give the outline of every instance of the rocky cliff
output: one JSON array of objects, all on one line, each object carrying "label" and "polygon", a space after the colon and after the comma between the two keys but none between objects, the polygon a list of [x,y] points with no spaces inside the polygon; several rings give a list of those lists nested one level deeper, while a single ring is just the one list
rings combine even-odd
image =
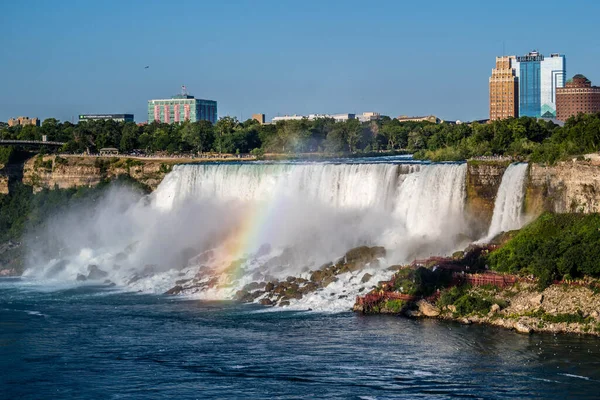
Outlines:
[{"label": "rocky cliff", "polygon": [[27,161],[23,168],[23,183],[33,186],[34,190],[38,191],[44,188],[52,188],[57,187],[62,189],[83,186],[94,186],[104,179],[108,179],[123,175],[128,175],[151,188],[155,189],[172,167],[176,160],[150,160],[126,158],[105,158],[83,157],[38,156]]},{"label": "rocky cliff", "polygon": [[[554,165],[530,164],[527,180],[525,203],[525,212],[533,218],[545,211],[561,213],[572,212],[581,212],[585,213],[600,212],[600,161],[586,160],[574,160],[566,162],[561,162]],[[476,229],[489,226],[493,212],[495,199],[505,170],[509,162],[488,162],[470,161],[468,165],[467,182],[467,209]]]},{"label": "rocky cliff", "polygon": [[530,165],[529,180],[527,187],[525,209],[527,213],[535,215],[545,211],[549,211],[561,213],[570,212],[582,212],[587,213],[600,212],[600,164],[590,161],[569,161],[550,166],[535,164]]},{"label": "rocky cliff", "polygon": [[467,200],[466,205],[468,214],[475,229],[480,233],[485,232],[489,226],[493,213],[495,200],[504,172],[510,163],[506,161],[499,162],[495,161],[469,161],[467,172]]}]

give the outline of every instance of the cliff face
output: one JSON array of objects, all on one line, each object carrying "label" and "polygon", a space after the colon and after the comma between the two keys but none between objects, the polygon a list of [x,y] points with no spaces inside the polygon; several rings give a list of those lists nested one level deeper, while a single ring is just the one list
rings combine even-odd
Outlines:
[{"label": "cliff face", "polygon": [[466,205],[467,209],[467,213],[471,219],[471,223],[474,229],[479,233],[484,233],[490,224],[493,213],[495,200],[504,172],[509,164],[508,162],[495,162],[471,161],[468,163],[466,189],[467,187],[467,200]]},{"label": "cliff face", "polygon": [[534,215],[546,211],[562,213],[571,212],[581,212],[585,213],[600,212],[600,165],[587,161],[560,162],[553,166],[545,166],[533,163],[530,167],[529,180],[527,188],[525,207],[526,212]]},{"label": "cliff face", "polygon": [[128,175],[154,190],[172,168],[173,161],[147,160],[120,158],[67,157],[50,156],[34,157],[26,162],[23,169],[23,183],[33,186],[35,192],[45,188],[52,188],[57,187],[63,189],[84,186],[94,186],[104,179],[116,177],[120,175]]},{"label": "cliff face", "polygon": [[[535,217],[545,211],[561,213],[574,212],[581,212],[585,213],[600,212],[600,160],[596,161],[575,161],[563,162],[550,166],[538,164],[530,164],[527,180],[525,203],[525,213]],[[485,229],[491,221],[495,200],[504,172],[508,166],[508,162],[469,162],[467,177],[467,210],[475,229]]]}]

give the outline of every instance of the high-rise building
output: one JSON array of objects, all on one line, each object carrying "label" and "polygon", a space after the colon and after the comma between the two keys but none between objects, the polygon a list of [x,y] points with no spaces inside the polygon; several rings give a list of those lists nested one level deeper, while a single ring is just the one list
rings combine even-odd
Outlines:
[{"label": "high-rise building", "polygon": [[185,92],[174,96],[170,99],[157,99],[148,101],[148,122],[177,123],[186,121],[196,122],[202,120],[207,120],[214,124],[217,122],[217,102],[212,100],[197,99]]},{"label": "high-rise building", "polygon": [[518,81],[514,65],[516,56],[504,56],[502,57],[496,57],[496,65],[489,80],[489,87],[490,99],[489,103],[490,113],[490,120],[504,119],[511,117],[517,117],[519,114]]},{"label": "high-rise building", "polygon": [[581,74],[577,74],[571,79],[567,81],[564,88],[558,88],[556,95],[556,106],[557,113],[556,118],[562,121],[566,121],[570,117],[582,113],[587,114],[600,112],[600,87],[590,85],[591,81]]},{"label": "high-rise building", "polygon": [[8,121],[8,127],[19,126],[32,125],[36,126],[40,126],[40,120],[37,118],[32,118],[20,116],[21,117],[14,118],[10,118]]},{"label": "high-rise building", "polygon": [[112,120],[118,122],[134,122],[134,114],[86,114],[84,115],[79,115],[79,122],[93,121],[100,120]]},{"label": "high-rise building", "polygon": [[533,51],[524,56],[517,56],[514,65],[516,76],[518,80],[519,103],[518,108],[519,116],[526,116],[540,118],[556,118],[556,90],[564,86],[566,71],[566,57],[557,53],[550,54],[550,57],[545,57],[537,51]]}]

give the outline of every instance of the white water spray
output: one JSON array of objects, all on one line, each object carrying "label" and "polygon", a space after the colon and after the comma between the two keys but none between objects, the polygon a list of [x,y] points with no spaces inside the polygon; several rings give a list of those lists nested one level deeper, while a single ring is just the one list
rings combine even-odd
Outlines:
[{"label": "white water spray", "polygon": [[[364,164],[354,163],[269,164],[250,163],[244,164],[185,165],[174,167],[147,201],[133,204],[125,210],[112,208],[117,192],[100,203],[100,213],[84,218],[76,212],[68,219],[61,217],[47,234],[59,251],[53,260],[38,264],[29,271],[30,275],[73,280],[82,275],[89,275],[90,265],[106,273],[100,277],[135,290],[163,292],[178,280],[198,277],[201,269],[228,270],[237,260],[241,263],[221,292],[197,292],[195,296],[204,298],[227,297],[249,282],[303,274],[339,257],[353,247],[381,245],[389,251],[378,270],[368,267],[376,280],[390,275],[385,265],[410,261],[416,257],[447,254],[464,246],[468,229],[464,224],[466,164]],[[350,275],[339,280],[347,286],[344,307],[353,301],[353,295],[369,287]],[[273,262],[268,261],[285,250],[289,257]],[[244,243],[245,234],[252,234],[252,244]]]},{"label": "white water spray", "polygon": [[508,166],[504,174],[496,197],[492,219],[486,239],[483,241],[488,241],[500,233],[521,228],[525,222],[523,214],[523,205],[525,194],[525,184],[528,168],[528,164],[524,163],[515,163]]}]

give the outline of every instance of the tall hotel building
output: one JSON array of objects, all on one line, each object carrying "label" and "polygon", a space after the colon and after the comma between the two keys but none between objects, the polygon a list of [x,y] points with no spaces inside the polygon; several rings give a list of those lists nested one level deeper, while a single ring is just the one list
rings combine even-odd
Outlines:
[{"label": "tall hotel building", "polygon": [[171,99],[157,99],[148,101],[148,123],[159,122],[171,124],[187,121],[196,122],[202,120],[207,120],[214,124],[217,122],[217,102],[212,100],[197,99],[190,95],[185,93],[173,96]]},{"label": "tall hotel building", "polygon": [[556,92],[558,88],[564,87],[566,72],[566,61],[565,56],[555,53],[550,55],[550,57],[545,57],[536,51],[533,51],[524,56],[517,56],[515,66],[516,73],[519,83],[519,116],[525,116],[541,118],[556,118]]},{"label": "tall hotel building", "polygon": [[496,66],[492,71],[492,75],[489,80],[490,98],[490,120],[504,119],[518,116],[518,82],[513,65],[515,61],[515,56],[496,57]]},{"label": "tall hotel building", "polygon": [[496,66],[490,79],[490,119],[497,119],[506,118],[511,116],[503,111],[503,104],[509,104],[512,96],[508,87],[511,83],[509,74],[514,74],[518,102],[515,106],[515,115],[539,118],[556,118],[556,97],[557,89],[564,87],[566,72],[566,59],[564,55],[552,54],[546,58],[535,50],[524,56],[497,57]]}]

